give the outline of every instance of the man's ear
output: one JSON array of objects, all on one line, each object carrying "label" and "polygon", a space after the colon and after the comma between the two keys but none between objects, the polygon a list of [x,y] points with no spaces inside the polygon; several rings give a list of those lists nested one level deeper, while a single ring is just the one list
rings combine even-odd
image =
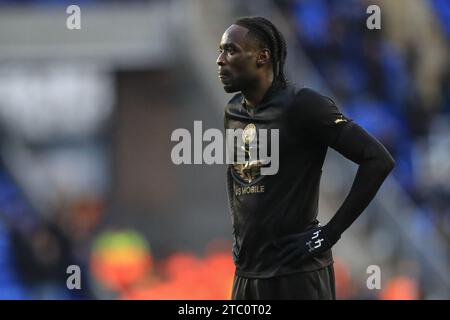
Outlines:
[{"label": "man's ear", "polygon": [[256,62],[258,67],[261,67],[269,63],[271,58],[271,53],[269,49],[265,48],[260,50],[259,49]]}]

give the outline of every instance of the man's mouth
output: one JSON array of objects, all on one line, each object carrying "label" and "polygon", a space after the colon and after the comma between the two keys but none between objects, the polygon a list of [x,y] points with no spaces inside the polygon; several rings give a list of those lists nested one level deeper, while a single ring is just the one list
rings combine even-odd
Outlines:
[{"label": "man's mouth", "polygon": [[230,74],[228,72],[221,70],[219,72],[218,70],[218,75],[220,79],[225,78],[229,78],[230,76]]},{"label": "man's mouth", "polygon": [[226,73],[220,72],[219,72],[218,76],[222,83],[227,82],[230,80],[230,75]]}]

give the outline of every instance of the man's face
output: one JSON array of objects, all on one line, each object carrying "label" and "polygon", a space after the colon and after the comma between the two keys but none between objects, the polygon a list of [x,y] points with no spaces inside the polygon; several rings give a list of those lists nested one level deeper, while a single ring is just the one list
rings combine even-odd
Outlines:
[{"label": "man's face", "polygon": [[217,59],[219,78],[224,86],[224,90],[229,93],[245,90],[247,88],[252,84],[257,77],[257,65],[256,61],[257,51],[253,42],[247,37],[248,29],[238,25],[231,25],[224,33],[221,40],[219,48],[219,55]]}]

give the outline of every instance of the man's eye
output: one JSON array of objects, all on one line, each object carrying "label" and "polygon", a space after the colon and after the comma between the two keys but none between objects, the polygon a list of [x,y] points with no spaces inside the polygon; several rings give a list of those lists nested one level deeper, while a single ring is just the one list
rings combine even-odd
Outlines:
[{"label": "man's eye", "polygon": [[218,53],[220,54],[225,53],[231,55],[233,55],[236,51],[234,49],[230,48],[227,48],[223,49],[218,49]]}]

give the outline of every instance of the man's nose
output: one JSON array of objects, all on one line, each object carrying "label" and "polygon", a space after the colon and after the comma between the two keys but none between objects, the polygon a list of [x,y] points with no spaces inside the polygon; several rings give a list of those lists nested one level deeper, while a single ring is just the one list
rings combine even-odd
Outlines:
[{"label": "man's nose", "polygon": [[216,61],[217,65],[222,66],[225,64],[224,58],[223,57],[223,53],[220,53]]}]

